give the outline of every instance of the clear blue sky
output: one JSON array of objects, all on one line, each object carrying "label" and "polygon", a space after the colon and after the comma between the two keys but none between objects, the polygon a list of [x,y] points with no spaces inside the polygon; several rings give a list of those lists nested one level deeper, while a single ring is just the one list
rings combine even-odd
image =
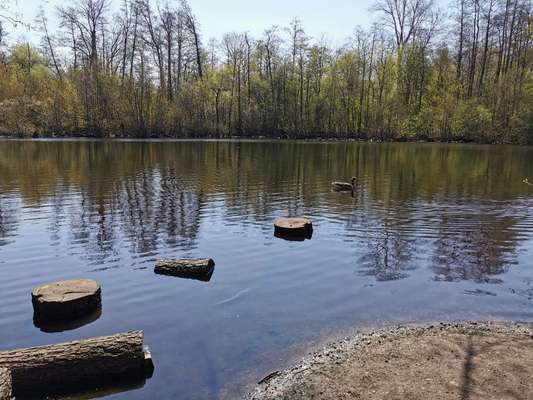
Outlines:
[{"label": "clear blue sky", "polygon": [[[190,5],[197,16],[201,25],[203,38],[206,42],[211,36],[220,39],[224,33],[234,31],[242,32],[247,31],[256,36],[260,35],[265,29],[273,25],[283,27],[287,26],[294,17],[298,17],[303,23],[308,34],[315,37],[325,34],[334,43],[342,42],[346,37],[350,36],[357,25],[368,26],[370,19],[369,7],[374,0],[223,0],[189,0]],[[52,23],[57,18],[56,5],[70,3],[59,0],[11,0],[13,10],[21,13],[23,20],[31,22],[41,4],[45,9],[47,14]],[[24,36],[32,39],[39,37],[20,27],[10,35],[10,39],[14,40]],[[119,6],[120,0],[109,0],[112,9]],[[13,27],[8,27],[11,32]]]}]

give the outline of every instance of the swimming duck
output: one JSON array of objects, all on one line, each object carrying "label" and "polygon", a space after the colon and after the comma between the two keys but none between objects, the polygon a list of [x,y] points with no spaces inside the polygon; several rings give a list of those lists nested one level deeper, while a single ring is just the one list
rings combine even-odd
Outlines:
[{"label": "swimming duck", "polygon": [[338,192],[351,192],[354,190],[355,186],[356,179],[354,176],[351,181],[351,184],[346,182],[332,182],[331,187],[332,185],[332,190]]}]

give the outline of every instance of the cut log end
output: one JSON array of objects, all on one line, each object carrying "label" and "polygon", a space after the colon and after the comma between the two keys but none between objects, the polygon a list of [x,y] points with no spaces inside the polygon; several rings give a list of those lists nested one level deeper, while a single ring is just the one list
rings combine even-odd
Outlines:
[{"label": "cut log end", "polygon": [[284,218],[278,219],[275,223],[275,234],[277,237],[298,238],[311,238],[313,231],[313,227],[312,223],[309,219],[303,218]]},{"label": "cut log end", "polygon": [[76,279],[51,283],[35,288],[32,292],[32,301],[34,309],[34,317],[36,321],[64,321],[81,317],[85,315],[93,313],[101,307],[101,289],[98,283],[92,280],[84,279]]},{"label": "cut log end", "polygon": [[211,259],[208,258],[204,259],[167,259],[159,261],[155,266],[154,272],[157,274],[206,281],[206,282],[210,280],[214,271],[215,262]]},{"label": "cut log end", "polygon": [[144,355],[143,370],[144,378],[148,379],[152,377],[154,370],[154,365],[152,357],[150,350],[148,346],[144,346]]}]

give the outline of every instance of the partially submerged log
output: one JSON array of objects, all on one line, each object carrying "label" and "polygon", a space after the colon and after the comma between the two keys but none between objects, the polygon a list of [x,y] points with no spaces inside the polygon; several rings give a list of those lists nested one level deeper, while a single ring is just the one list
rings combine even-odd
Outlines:
[{"label": "partially submerged log", "polygon": [[209,282],[214,271],[215,262],[211,259],[164,259],[156,263],[154,271],[156,274],[180,277],[183,278],[199,280]]},{"label": "partially submerged log", "polygon": [[15,396],[26,393],[65,393],[72,389],[78,390],[84,387],[94,387],[122,379],[143,379],[153,373],[153,363],[148,349],[143,346],[143,331],[134,331],[105,337],[101,337],[55,345],[44,346],[10,351],[0,352],[0,367],[10,371],[12,380],[12,391]]},{"label": "partially submerged log", "polygon": [[303,218],[280,218],[275,223],[275,236],[278,237],[296,240],[305,238],[310,239],[312,236],[313,231],[313,227],[312,223],[309,219]]},{"label": "partially submerged log", "polygon": [[63,321],[78,318],[85,315],[93,313],[101,307],[101,289],[99,284],[93,280],[83,279],[77,279],[50,283],[33,289],[32,294],[32,301],[34,309],[34,319],[37,321]]},{"label": "partially submerged log", "polygon": [[12,398],[12,384],[11,375],[10,371],[6,368],[0,368],[0,400],[11,400]]}]

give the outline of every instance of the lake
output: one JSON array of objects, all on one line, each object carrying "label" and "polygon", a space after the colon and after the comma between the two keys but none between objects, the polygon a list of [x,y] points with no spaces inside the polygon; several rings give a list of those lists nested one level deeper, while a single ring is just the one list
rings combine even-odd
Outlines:
[{"label": "lake", "polygon": [[[1,140],[0,145],[0,350],[48,344],[139,329],[143,330],[155,362],[154,377],[128,391],[99,393],[109,399],[235,399],[268,373],[281,368],[324,339],[360,328],[408,322],[475,319],[533,321],[533,187],[522,182],[533,177],[533,147],[444,144],[391,144],[272,141],[40,141]],[[102,283],[102,313],[78,328],[45,329],[34,325],[30,291],[34,287],[51,281],[82,277]],[[158,259],[164,258],[211,257],[217,262],[210,282],[155,275],[153,269]],[[273,221],[283,216],[306,216],[314,222],[313,238],[299,242],[274,237]],[[349,181],[354,175],[357,179],[354,195],[330,192],[332,180]]]}]

